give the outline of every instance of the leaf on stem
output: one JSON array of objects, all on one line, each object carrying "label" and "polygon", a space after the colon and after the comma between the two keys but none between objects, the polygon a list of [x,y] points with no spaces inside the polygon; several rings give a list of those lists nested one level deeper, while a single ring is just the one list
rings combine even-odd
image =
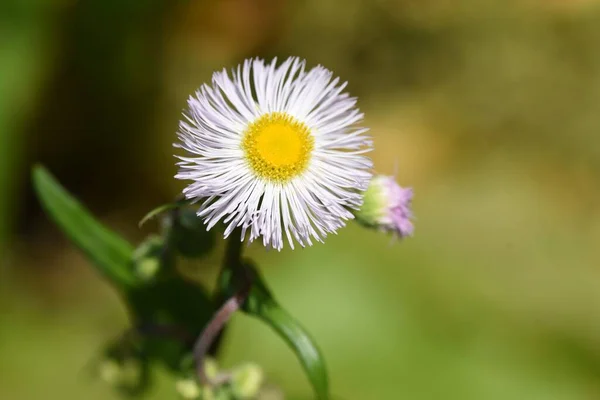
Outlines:
[{"label": "leaf on stem", "polygon": [[149,212],[142,218],[138,224],[139,228],[143,225],[148,221],[153,218],[165,212],[170,210],[175,209],[191,204],[192,201],[187,199],[180,199],[168,204],[164,204],[155,208]]},{"label": "leaf on stem", "polygon": [[35,165],[32,171],[33,186],[42,205],[46,212],[76,246],[83,251],[101,273],[120,289],[137,285],[137,280],[131,267],[133,248],[128,242],[97,221],[75,198],[71,196],[43,166]]},{"label": "leaf on stem", "polygon": [[252,264],[245,262],[244,266],[252,283],[249,295],[242,307],[244,312],[261,320],[273,329],[294,351],[310,381],[318,400],[327,400],[329,396],[328,377],[324,357],[313,339],[308,333],[285,309],[281,307],[271,293],[257,270]]}]

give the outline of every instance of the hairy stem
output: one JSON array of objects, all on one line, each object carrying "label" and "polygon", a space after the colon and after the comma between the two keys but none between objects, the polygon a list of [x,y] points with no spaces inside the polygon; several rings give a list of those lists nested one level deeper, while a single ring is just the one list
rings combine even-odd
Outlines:
[{"label": "hairy stem", "polygon": [[212,381],[206,374],[204,367],[204,362],[209,349],[214,340],[230,318],[241,306],[246,299],[248,294],[248,288],[241,288],[239,292],[226,301],[223,305],[217,312],[205,328],[196,342],[194,348],[194,358],[196,361],[196,367],[199,378],[202,384],[214,386],[223,383],[223,377],[218,377]]},{"label": "hairy stem", "polygon": [[236,229],[229,238],[222,267],[221,274],[228,269],[234,274],[242,275],[243,283],[233,296],[227,299],[215,314],[201,333],[194,346],[194,356],[198,376],[202,384],[214,386],[222,383],[229,378],[226,376],[220,376],[213,380],[208,377],[204,368],[204,362],[209,351],[219,334],[233,314],[240,309],[247,298],[251,287],[251,281],[247,278],[248,274],[239,274],[243,267],[241,260],[241,256],[243,243],[240,238],[240,232]]}]

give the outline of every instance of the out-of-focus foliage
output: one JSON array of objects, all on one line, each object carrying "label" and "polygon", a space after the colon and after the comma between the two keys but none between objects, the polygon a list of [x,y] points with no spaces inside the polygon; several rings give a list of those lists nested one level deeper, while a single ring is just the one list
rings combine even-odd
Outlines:
[{"label": "out-of-focus foliage", "polygon": [[[426,1],[358,0],[253,1],[243,0],[168,2],[123,2],[90,0],[42,2],[9,0],[20,14],[0,12],[0,102],[1,174],[0,229],[8,232],[7,249],[0,254],[8,272],[0,281],[0,398],[110,399],[107,389],[78,373],[99,346],[125,327],[124,311],[113,294],[86,269],[84,261],[43,217],[28,186],[29,167],[35,160],[44,162],[101,217],[133,240],[145,236],[149,228],[135,229],[136,224],[151,207],[171,201],[182,188],[174,179],[173,135],[187,96],[209,78],[211,72],[250,56],[302,56],[312,65],[321,63],[349,82],[349,91],[358,97],[377,147],[373,155],[378,173],[395,174],[402,185],[415,187],[416,237],[398,244],[352,225],[322,245],[300,251],[266,252],[258,246],[249,249],[281,303],[309,329],[326,354],[333,392],[341,399],[401,398],[420,399],[588,399],[600,396],[600,274],[597,244],[600,240],[599,94],[600,90],[600,4],[595,0]],[[262,365],[269,380],[279,384],[290,399],[310,399],[310,389],[288,349],[266,328],[243,316],[235,317],[221,362],[225,367],[250,359]],[[212,283],[219,260],[195,269],[199,278]],[[172,395],[172,383],[158,382],[153,398]]]},{"label": "out-of-focus foliage", "polygon": [[[98,364],[97,375],[127,397],[136,397],[146,394],[151,386],[153,364],[158,364],[171,372],[173,379],[188,382],[175,387],[185,399],[237,399],[256,398],[262,385],[262,372],[259,367],[229,373],[227,379],[219,385],[199,387],[205,381],[197,376],[209,376],[204,365],[208,354],[217,352],[222,341],[212,334],[213,319],[219,321],[220,307],[227,308],[230,301],[239,301],[241,309],[271,327],[292,349],[302,365],[318,399],[325,400],[330,398],[327,373],[323,357],[313,339],[285,309],[279,305],[251,261],[242,259],[242,244],[235,232],[229,240],[214,296],[209,296],[201,282],[190,280],[185,271],[177,267],[177,256],[197,259],[210,253],[215,247],[215,230],[207,231],[194,210],[189,210],[183,200],[154,209],[144,219],[169,209],[163,221],[161,233],[151,235],[136,248],[96,220],[42,165],[35,165],[32,170],[32,184],[43,209],[74,246],[80,250],[94,269],[118,291],[129,314],[130,324],[124,332],[106,346]],[[220,322],[215,333],[223,335],[223,326]],[[219,391],[214,397],[211,389]],[[200,362],[204,369],[198,370]]]},{"label": "out-of-focus foliage", "polygon": [[133,266],[133,257],[134,249],[130,244],[101,224],[59,184],[53,176],[41,166],[34,166],[32,173],[32,184],[36,191],[40,203],[48,215],[65,234],[75,246],[81,250],[96,269],[120,290],[127,289],[138,285]]},{"label": "out-of-focus foliage", "polygon": [[[43,81],[52,71],[53,64],[52,39],[53,18],[54,14],[43,1],[22,2],[9,0],[0,7],[0,91],[2,95],[0,99],[0,189],[3,194],[25,189],[16,181],[14,171],[23,167],[20,157],[23,153],[24,144],[21,135],[28,114],[33,112],[33,105]],[[11,211],[17,196],[4,196],[0,197],[0,254],[5,253],[5,236],[8,229],[14,222]],[[0,260],[0,267],[4,264]]]}]

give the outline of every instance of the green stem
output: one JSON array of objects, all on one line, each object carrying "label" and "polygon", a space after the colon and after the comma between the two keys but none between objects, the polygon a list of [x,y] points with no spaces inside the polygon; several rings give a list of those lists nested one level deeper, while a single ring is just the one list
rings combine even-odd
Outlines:
[{"label": "green stem", "polygon": [[237,227],[230,235],[228,239],[226,249],[225,256],[223,262],[223,269],[232,268],[235,270],[241,265],[241,257],[242,253],[243,243],[241,239],[241,230]]},{"label": "green stem", "polygon": [[217,282],[217,287],[214,295],[214,299],[217,304],[222,304],[232,293],[223,291],[223,287],[229,287],[223,282],[228,282],[243,276],[242,256],[243,246],[244,244],[241,239],[241,229],[237,228],[230,234],[227,240],[226,247],[221,269],[218,275]]}]

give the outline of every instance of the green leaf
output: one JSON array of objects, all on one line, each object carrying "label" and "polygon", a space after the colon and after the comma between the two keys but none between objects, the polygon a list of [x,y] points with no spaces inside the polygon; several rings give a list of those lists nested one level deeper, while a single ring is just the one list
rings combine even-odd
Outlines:
[{"label": "green leaf", "polygon": [[139,228],[143,225],[148,221],[153,218],[165,212],[170,210],[179,208],[189,204],[191,204],[192,200],[186,199],[181,199],[174,202],[162,205],[155,208],[149,212],[142,218],[138,224]]},{"label": "green leaf", "polygon": [[256,268],[249,263],[245,263],[246,268],[252,276],[252,286],[248,297],[242,308],[244,312],[260,319],[268,325],[281,337],[285,340],[295,353],[306,373],[319,400],[325,400],[329,399],[328,377],[324,358],[314,340],[302,326],[284,309],[279,305],[262,279]]},{"label": "green leaf", "polygon": [[40,202],[47,213],[77,247],[84,252],[100,272],[120,289],[137,285],[137,280],[131,267],[133,248],[128,242],[102,225],[74,198],[66,191],[44,167],[38,165],[33,167],[32,174],[33,184]]}]

